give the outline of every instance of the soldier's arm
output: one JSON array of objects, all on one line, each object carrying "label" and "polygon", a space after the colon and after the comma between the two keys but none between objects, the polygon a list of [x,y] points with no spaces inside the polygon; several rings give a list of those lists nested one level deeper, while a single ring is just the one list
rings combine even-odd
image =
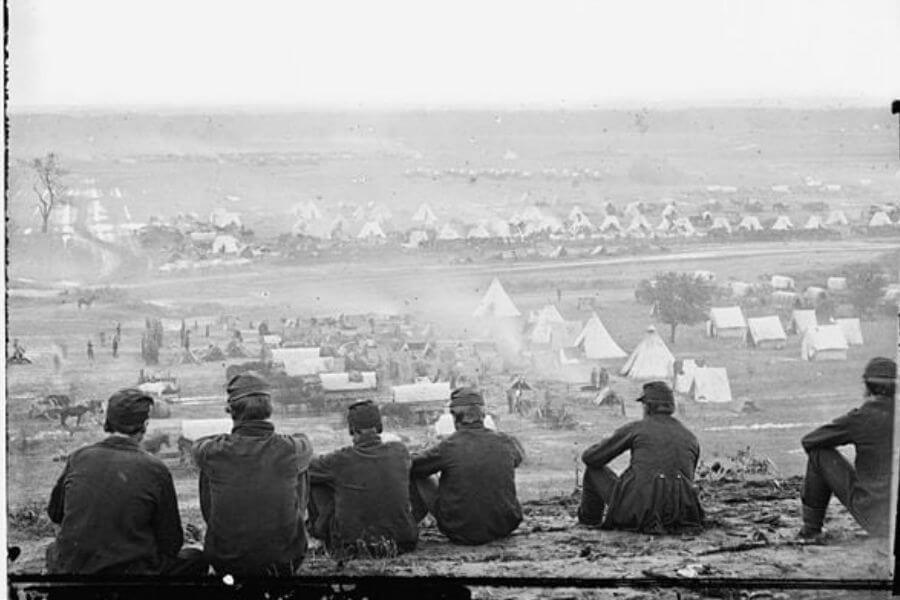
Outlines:
[{"label": "soldier's arm", "polygon": [[60,524],[64,516],[65,494],[65,483],[69,470],[69,459],[66,463],[63,472],[57,481],[52,491],[49,503],[47,508],[48,516],[53,523]]},{"label": "soldier's arm", "polygon": [[524,461],[526,455],[524,447],[517,438],[509,434],[505,434],[505,437],[509,440],[514,458],[514,466],[517,467]]},{"label": "soldier's arm", "polygon": [[163,466],[160,476],[160,488],[157,508],[153,520],[153,527],[159,552],[163,556],[172,557],[177,555],[183,544],[183,531],[177,503],[177,498],[171,473]]},{"label": "soldier's arm", "polygon": [[853,439],[852,432],[853,424],[856,419],[858,410],[854,410],[847,414],[842,416],[827,424],[820,427],[803,437],[801,441],[804,450],[808,452],[812,450],[826,448],[833,448],[847,444],[852,443]]},{"label": "soldier's arm", "polygon": [[422,478],[438,472],[445,468],[445,460],[444,455],[445,441],[428,449],[421,453],[414,454],[412,457],[412,464],[410,472],[410,476],[414,478]]},{"label": "soldier's arm", "polygon": [[590,467],[601,468],[623,453],[631,448],[634,437],[634,427],[631,423],[618,429],[608,438],[587,448],[582,455],[582,459],[585,464]]},{"label": "soldier's arm", "polygon": [[334,479],[334,465],[336,457],[336,453],[331,453],[324,455],[320,455],[314,458],[310,461],[308,470],[310,482],[312,484],[333,483]]},{"label": "soldier's arm", "polygon": [[302,472],[308,468],[313,457],[313,446],[311,441],[304,433],[295,433],[290,435],[288,439],[292,441],[295,451],[299,458]]}]

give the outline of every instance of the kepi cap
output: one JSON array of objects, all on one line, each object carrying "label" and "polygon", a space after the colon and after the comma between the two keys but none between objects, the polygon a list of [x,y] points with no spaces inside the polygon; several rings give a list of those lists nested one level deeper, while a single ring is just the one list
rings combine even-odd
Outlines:
[{"label": "kepi cap", "polygon": [[262,395],[269,396],[270,385],[264,377],[255,371],[248,371],[234,376],[229,381],[226,387],[226,391],[228,395],[228,402],[231,403],[251,395]]},{"label": "kepi cap", "polygon": [[864,372],[863,379],[870,382],[887,384],[895,382],[897,377],[897,367],[895,361],[884,357],[875,357],[870,360],[867,365]]},{"label": "kepi cap", "polygon": [[484,400],[481,394],[473,388],[467,387],[454,389],[451,394],[450,408],[469,406],[484,406]]},{"label": "kepi cap", "polygon": [[108,399],[106,415],[106,427],[110,430],[125,433],[133,433],[139,430],[150,416],[151,407],[154,401],[152,397],[137,388],[125,388],[116,392]]}]

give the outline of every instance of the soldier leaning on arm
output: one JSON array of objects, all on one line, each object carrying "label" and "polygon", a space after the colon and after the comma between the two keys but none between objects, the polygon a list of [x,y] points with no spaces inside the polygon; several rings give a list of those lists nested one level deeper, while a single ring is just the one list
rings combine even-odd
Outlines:
[{"label": "soldier leaning on arm", "polygon": [[183,533],[172,476],[162,461],[143,450],[139,445],[146,431],[153,399],[137,389],[122,389],[108,399],[104,430],[110,434],[105,440],[77,450],[68,458],[63,472],[52,492],[48,509],[50,519],[61,526],[57,538],[47,550],[47,568],[50,574],[104,575],[109,576],[134,575],[203,575],[208,568],[199,549],[183,548]]},{"label": "soldier leaning on arm", "polygon": [[227,410],[234,422],[232,432],[199,439],[192,445],[192,456],[200,471],[199,490],[201,509],[207,528],[204,543],[204,552],[217,574],[256,576],[290,576],[296,574],[307,550],[307,539],[303,520],[308,498],[308,468],[312,454],[312,444],[304,434],[289,435],[276,433],[270,420],[272,408],[268,383],[258,374],[251,371],[234,376],[227,384]]},{"label": "soldier leaning on arm", "polygon": [[414,517],[420,522],[429,512],[435,519],[438,527],[453,543],[475,545],[482,544],[505,537],[518,527],[522,519],[522,510],[516,495],[514,470],[524,460],[524,450],[516,439],[506,434],[490,430],[484,426],[484,400],[479,392],[470,388],[458,388],[451,393],[450,409],[454,419],[456,431],[438,445],[420,454],[413,456],[410,491]]},{"label": "soldier leaning on arm", "polygon": [[[897,373],[896,362],[887,358],[877,357],[870,360],[864,371],[863,379],[866,400],[863,405],[806,435],[802,440],[802,445],[809,457],[801,495],[803,526],[799,533],[800,538],[816,538],[820,536],[828,504],[832,495],[836,496],[861,526],[873,536],[888,536],[891,506],[892,452],[894,421],[894,403]],[[836,448],[850,444],[855,445],[855,466],[851,464]]]},{"label": "soldier leaning on arm", "polygon": [[379,409],[370,399],[349,406],[347,420],[353,444],[313,459],[309,468],[311,489],[309,507],[310,534],[324,541],[329,552],[341,556],[367,552],[373,556],[390,554],[389,547],[401,552],[413,551],[417,543],[418,529],[410,508],[409,489],[410,455],[404,444],[398,441],[384,441],[381,436],[383,428]]},{"label": "soldier leaning on arm", "polygon": [[[701,527],[704,515],[693,479],[700,452],[698,439],[673,416],[675,405],[673,393],[664,381],[645,383],[642,396],[636,399],[644,405],[644,418],[621,426],[608,438],[586,449],[581,458],[586,466],[581,503],[578,510],[578,521],[584,525],[654,534],[672,533]],[[606,465],[625,451],[630,451],[630,465],[619,477]]]}]

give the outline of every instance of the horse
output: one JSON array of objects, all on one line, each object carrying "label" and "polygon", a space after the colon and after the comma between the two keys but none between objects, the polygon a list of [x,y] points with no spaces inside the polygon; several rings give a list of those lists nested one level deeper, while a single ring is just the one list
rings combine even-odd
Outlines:
[{"label": "horse", "polygon": [[96,414],[102,410],[102,401],[94,399],[85,404],[78,404],[70,406],[65,406],[59,409],[59,415],[61,424],[65,429],[67,426],[67,419],[71,417],[76,417],[76,427],[80,426],[84,415],[88,413]]},{"label": "horse", "polygon": [[84,308],[87,309],[91,308],[91,306],[95,299],[94,297],[87,297],[81,296],[77,301],[77,306],[80,311]]}]

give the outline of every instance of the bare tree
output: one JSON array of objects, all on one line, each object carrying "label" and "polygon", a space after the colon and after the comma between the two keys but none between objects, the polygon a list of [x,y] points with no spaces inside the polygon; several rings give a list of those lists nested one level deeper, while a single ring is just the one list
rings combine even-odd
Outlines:
[{"label": "bare tree", "polygon": [[63,196],[66,188],[62,181],[67,172],[60,167],[57,154],[50,152],[43,158],[36,158],[29,164],[36,176],[37,181],[33,184],[33,189],[37,197],[37,208],[42,219],[42,233],[48,233],[49,219],[54,209]]}]

